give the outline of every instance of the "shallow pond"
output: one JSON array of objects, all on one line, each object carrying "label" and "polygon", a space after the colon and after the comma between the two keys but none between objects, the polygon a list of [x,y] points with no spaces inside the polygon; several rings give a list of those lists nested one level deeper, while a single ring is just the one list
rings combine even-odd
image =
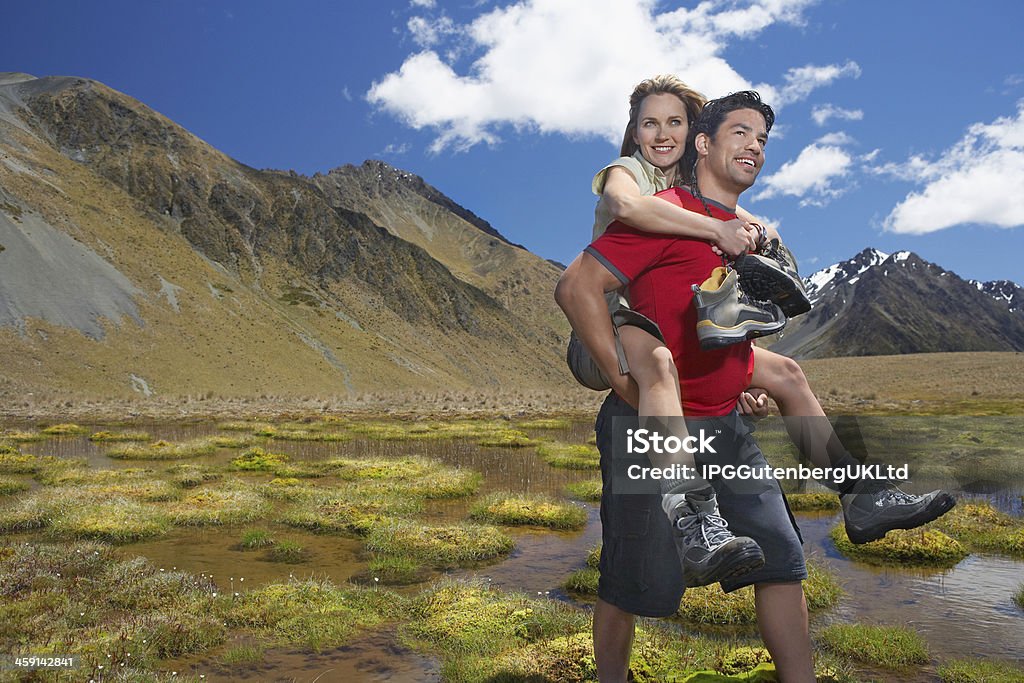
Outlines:
[{"label": "shallow pond", "polygon": [[[818,557],[836,573],[847,594],[835,609],[812,617],[812,629],[834,621],[912,626],[943,659],[977,657],[1016,661],[1024,659],[1024,612],[1011,599],[1024,580],[1024,561],[1001,556],[973,554],[949,571],[878,569],[840,557],[827,534],[840,516],[819,513],[798,515],[808,554]],[[122,553],[147,557],[159,566],[213,576],[221,590],[242,591],[297,576],[326,576],[337,583],[352,579],[370,581],[363,540],[335,535],[318,535],[266,521],[242,526],[176,528],[160,539],[126,545]],[[877,418],[862,425],[867,453],[897,453],[920,473],[911,489],[942,487],[956,492],[960,498],[982,498],[1009,514],[1020,515],[1024,481],[1024,454],[1010,442],[1024,424],[1021,418]],[[484,474],[480,492],[508,491],[565,497],[566,484],[600,477],[596,471],[551,468],[532,448],[481,447],[469,439],[415,441],[357,438],[345,442],[257,441],[261,446],[306,462],[339,458],[419,455]],[[258,667],[245,670],[249,679],[402,681],[439,680],[439,664],[430,657],[405,649],[386,633],[373,633],[343,648],[312,655],[302,650],[268,649]],[[587,507],[589,520],[582,531],[558,532],[527,528],[509,528],[516,549],[503,561],[477,568],[448,571],[451,575],[481,577],[502,588],[572,600],[559,586],[600,540],[600,522],[595,503],[576,503]],[[20,446],[25,453],[85,459],[91,468],[165,468],[170,462],[112,460],[105,454],[111,444],[94,443],[82,435],[50,438]],[[281,538],[296,539],[308,550],[309,560],[299,565],[267,561],[262,552],[236,549],[243,529],[254,526],[271,529]],[[153,438],[179,442],[214,435],[233,435],[210,423],[191,424],[132,424],[130,429],[148,432]],[[772,464],[785,465],[796,461],[779,422],[767,420],[758,428],[760,439]],[[465,519],[471,500],[430,501],[415,520],[433,523]],[[593,435],[590,423],[577,423],[567,428],[526,430],[533,438],[583,444]],[[204,671],[207,680],[239,679],[242,675],[207,658],[174,662],[185,671]],[[237,454],[237,450],[219,449],[214,454],[177,462],[224,467]],[[18,496],[0,497],[0,506],[11,504]],[[29,540],[34,535],[22,532],[11,537]],[[397,589],[415,593],[418,584]],[[268,475],[245,475],[264,482]],[[918,680],[916,673],[902,680]],[[4,429],[27,425],[0,425]]]}]

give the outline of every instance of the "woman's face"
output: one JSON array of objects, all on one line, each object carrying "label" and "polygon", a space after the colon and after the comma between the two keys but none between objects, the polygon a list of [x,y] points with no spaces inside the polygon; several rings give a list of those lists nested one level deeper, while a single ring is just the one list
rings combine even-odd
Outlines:
[{"label": "woman's face", "polygon": [[641,103],[637,124],[633,136],[643,156],[655,166],[665,171],[675,168],[684,153],[684,147],[688,132],[688,122],[686,109],[683,103],[677,96],[667,93],[648,95]]}]

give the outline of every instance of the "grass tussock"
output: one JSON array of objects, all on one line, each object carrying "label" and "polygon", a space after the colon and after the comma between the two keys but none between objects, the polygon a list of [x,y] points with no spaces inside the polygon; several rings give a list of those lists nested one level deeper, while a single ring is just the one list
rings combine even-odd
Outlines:
[{"label": "grass tussock", "polygon": [[360,482],[380,482],[396,488],[406,495],[430,499],[441,499],[462,497],[475,493],[482,481],[482,475],[472,470],[448,467],[430,459],[414,456],[397,458],[333,459],[323,464],[324,469],[345,481]]},{"label": "grass tussock", "polygon": [[526,525],[546,527],[556,529],[579,529],[585,526],[587,519],[587,511],[575,504],[560,502],[546,496],[534,495],[518,495],[507,492],[498,492],[488,496],[471,507],[470,517],[476,520],[495,524],[510,525]]},{"label": "grass tussock", "polygon": [[145,432],[123,432],[97,431],[89,436],[89,440],[93,442],[144,442],[152,440],[152,436]]},{"label": "grass tussock", "polygon": [[[561,602],[491,589],[481,582],[462,582],[443,580],[415,596],[411,602],[408,621],[399,628],[399,636],[406,645],[437,655],[442,661],[441,675],[446,680],[474,683],[505,681],[553,681],[572,683],[597,680],[589,613]],[[727,656],[730,646],[699,636],[680,639],[677,634],[657,625],[639,625],[636,631],[630,664],[630,679],[639,683],[651,683],[685,679],[687,675],[702,669],[710,669]]]},{"label": "grass tussock", "polygon": [[402,494],[391,487],[353,483],[311,495],[298,498],[285,513],[282,520],[287,525],[320,533],[341,533],[365,536],[375,527],[397,517],[411,517],[423,511],[423,499]]},{"label": "grass tussock", "polygon": [[430,575],[431,570],[415,559],[407,556],[391,555],[374,555],[369,561],[367,569],[360,577],[363,583],[375,585],[379,583],[386,585],[405,585],[422,582]]},{"label": "grass tussock", "polygon": [[521,429],[544,430],[560,430],[569,429],[572,425],[572,421],[566,418],[538,418],[532,420],[524,421],[516,423],[516,428]]},{"label": "grass tussock", "polygon": [[329,581],[311,579],[304,581],[291,581],[285,584],[273,584],[240,596],[227,612],[226,617],[229,625],[253,630],[275,642],[318,650],[344,646],[360,630],[376,626],[401,614],[405,601],[402,597],[389,591],[354,587],[337,587]]},{"label": "grass tussock", "polygon": [[404,557],[439,568],[467,566],[504,556],[512,550],[514,544],[513,540],[496,527],[465,523],[439,526],[419,524],[402,520],[396,520],[374,526],[367,537],[366,548],[381,555]]},{"label": "grass tussock", "polygon": [[12,445],[0,445],[0,473],[5,474],[34,474],[40,470],[45,461],[43,458],[30,454],[22,453],[19,448]]},{"label": "grass tussock", "polygon": [[253,439],[246,437],[239,437],[218,435],[220,436],[213,436],[209,438],[211,444],[218,448],[234,449],[247,448],[253,444]]},{"label": "grass tussock", "polygon": [[63,423],[46,427],[41,430],[41,433],[48,436],[59,436],[80,435],[89,433],[88,428],[71,423]]},{"label": "grass tussock", "polygon": [[530,438],[525,432],[514,429],[501,429],[489,434],[480,439],[477,443],[483,447],[512,448],[523,448],[535,446],[540,442]]},{"label": "grass tussock", "polygon": [[600,469],[600,455],[596,446],[585,444],[574,444],[558,442],[546,442],[538,446],[537,452],[547,463],[553,467],[568,469]]},{"label": "grass tussock", "polygon": [[266,555],[267,560],[273,562],[292,564],[296,564],[306,562],[311,559],[311,554],[309,550],[296,541],[288,540],[282,540],[273,543],[268,549]]},{"label": "grass tussock", "polygon": [[1013,596],[1013,600],[1018,607],[1024,610],[1024,584],[1021,585]]},{"label": "grass tussock", "polygon": [[968,503],[960,502],[955,508],[934,523],[934,526],[972,549],[1009,555],[1017,557],[1024,557],[1024,520],[1000,512],[987,503]]},{"label": "grass tussock", "polygon": [[838,495],[830,493],[787,493],[786,498],[791,509],[796,512],[838,511],[840,508],[840,503]]},{"label": "grass tussock", "polygon": [[154,506],[121,497],[112,497],[100,501],[70,506],[59,516],[53,519],[50,525],[51,532],[57,537],[101,541],[117,544],[131,543],[163,536],[170,529],[170,519],[166,513]]},{"label": "grass tussock", "polygon": [[862,663],[889,669],[901,669],[917,664],[927,664],[930,660],[930,655],[925,641],[919,634],[907,627],[854,624],[834,624],[823,630],[817,638],[821,646],[833,653]]},{"label": "grass tussock", "polygon": [[149,443],[131,443],[115,447],[107,451],[107,456],[115,459],[132,460],[169,460],[193,458],[213,453],[217,449],[210,439],[205,438],[183,443],[174,443],[163,440],[154,441]]},{"label": "grass tussock", "polygon": [[268,531],[260,529],[251,529],[244,532],[239,542],[238,547],[244,550],[250,550],[263,549],[272,546],[275,542],[272,534]]},{"label": "grass tussock", "polygon": [[8,477],[0,477],[0,496],[12,495],[29,489],[30,485],[26,482]]},{"label": "grass tussock", "polygon": [[884,538],[857,546],[850,541],[842,524],[831,529],[830,536],[839,552],[853,559],[876,565],[924,566],[933,567],[953,567],[969,554],[962,544],[938,530],[929,528],[890,531]]},{"label": "grass tussock", "polygon": [[2,448],[4,442],[13,443],[25,443],[41,441],[48,437],[40,432],[29,431],[16,429],[6,429],[0,432],[0,448]]},{"label": "grass tussock", "polygon": [[263,662],[265,657],[265,648],[259,644],[241,644],[228,649],[220,656],[220,663],[227,667],[253,667]]},{"label": "grass tussock", "polygon": [[179,501],[168,506],[167,511],[173,524],[184,526],[195,526],[233,524],[251,522],[264,516],[269,510],[269,504],[255,490],[240,488],[203,488],[187,494]]},{"label": "grass tussock", "polygon": [[571,498],[584,501],[595,502],[600,501],[603,487],[602,480],[586,480],[565,485],[565,494]]},{"label": "grass tussock", "polygon": [[256,472],[272,472],[289,461],[291,459],[286,455],[269,452],[259,447],[254,447],[244,451],[238,456],[231,460],[230,465],[232,469]]},{"label": "grass tussock", "polygon": [[181,488],[194,488],[202,484],[217,481],[223,478],[223,474],[209,467],[191,464],[182,463],[169,467],[165,471],[169,476],[172,483]]},{"label": "grass tussock", "polygon": [[1024,678],[1024,669],[1013,663],[974,659],[972,660],[954,660],[943,664],[939,667],[937,672],[940,679],[943,683],[1020,683]]},{"label": "grass tussock", "polygon": [[[707,586],[687,589],[676,614],[689,621],[704,624],[756,624],[753,586],[748,586],[729,593],[724,593],[717,583]],[[817,611],[834,607],[842,594],[842,590],[833,574],[813,562],[807,562],[808,577],[803,583],[806,602],[809,611]]]},{"label": "grass tussock", "polygon": [[74,653],[82,664],[75,674],[85,680],[102,678],[116,667],[123,676],[117,680],[158,680],[159,659],[203,653],[221,644],[226,636],[215,585],[208,580],[177,571],[165,571],[140,558],[119,560],[109,546],[87,541],[55,545],[22,543],[0,548],[0,647],[42,653]]}]

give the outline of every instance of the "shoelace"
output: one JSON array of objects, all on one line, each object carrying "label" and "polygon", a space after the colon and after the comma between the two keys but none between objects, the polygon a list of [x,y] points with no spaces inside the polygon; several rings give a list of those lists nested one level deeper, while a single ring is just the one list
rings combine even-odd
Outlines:
[{"label": "shoelace", "polygon": [[884,489],[878,496],[877,500],[887,503],[900,505],[903,504],[912,504],[917,502],[918,497],[907,493],[896,487]]},{"label": "shoelace", "polygon": [[727,522],[720,515],[710,515],[704,512],[679,518],[676,523],[683,535],[684,544],[690,545],[691,540],[697,537],[708,550],[712,551],[732,539],[734,535],[727,529]]},{"label": "shoelace", "polygon": [[741,291],[738,295],[738,299],[739,303],[755,307],[765,312],[774,313],[774,305],[771,301],[755,300],[746,293]]}]

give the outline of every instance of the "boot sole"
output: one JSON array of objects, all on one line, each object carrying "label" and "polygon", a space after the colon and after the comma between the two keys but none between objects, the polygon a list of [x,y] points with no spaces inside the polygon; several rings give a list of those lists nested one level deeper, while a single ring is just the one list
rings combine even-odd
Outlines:
[{"label": "boot sole", "polygon": [[701,573],[688,572],[685,568],[683,572],[684,582],[687,587],[697,587],[707,585],[743,575],[760,568],[764,565],[764,553],[755,541],[730,551],[728,556],[718,562],[718,566]]},{"label": "boot sole", "polygon": [[917,528],[940,517],[952,509],[956,503],[955,499],[948,493],[943,493],[935,498],[919,515],[905,520],[893,520],[874,528],[863,530],[846,526],[846,532],[851,542],[858,545],[881,539],[890,531],[900,529],[907,530]]},{"label": "boot sole", "polygon": [[785,327],[787,320],[783,318],[779,321],[767,324],[761,323],[746,323],[730,328],[721,327],[708,320],[698,321],[697,328],[698,339],[702,350],[713,350],[749,340],[777,333]]},{"label": "boot sole", "polygon": [[808,312],[811,308],[810,302],[791,277],[776,267],[770,266],[761,261],[761,257],[746,255],[735,261],[734,265],[743,290],[752,297],[759,300],[769,300],[777,304],[789,318]]}]

